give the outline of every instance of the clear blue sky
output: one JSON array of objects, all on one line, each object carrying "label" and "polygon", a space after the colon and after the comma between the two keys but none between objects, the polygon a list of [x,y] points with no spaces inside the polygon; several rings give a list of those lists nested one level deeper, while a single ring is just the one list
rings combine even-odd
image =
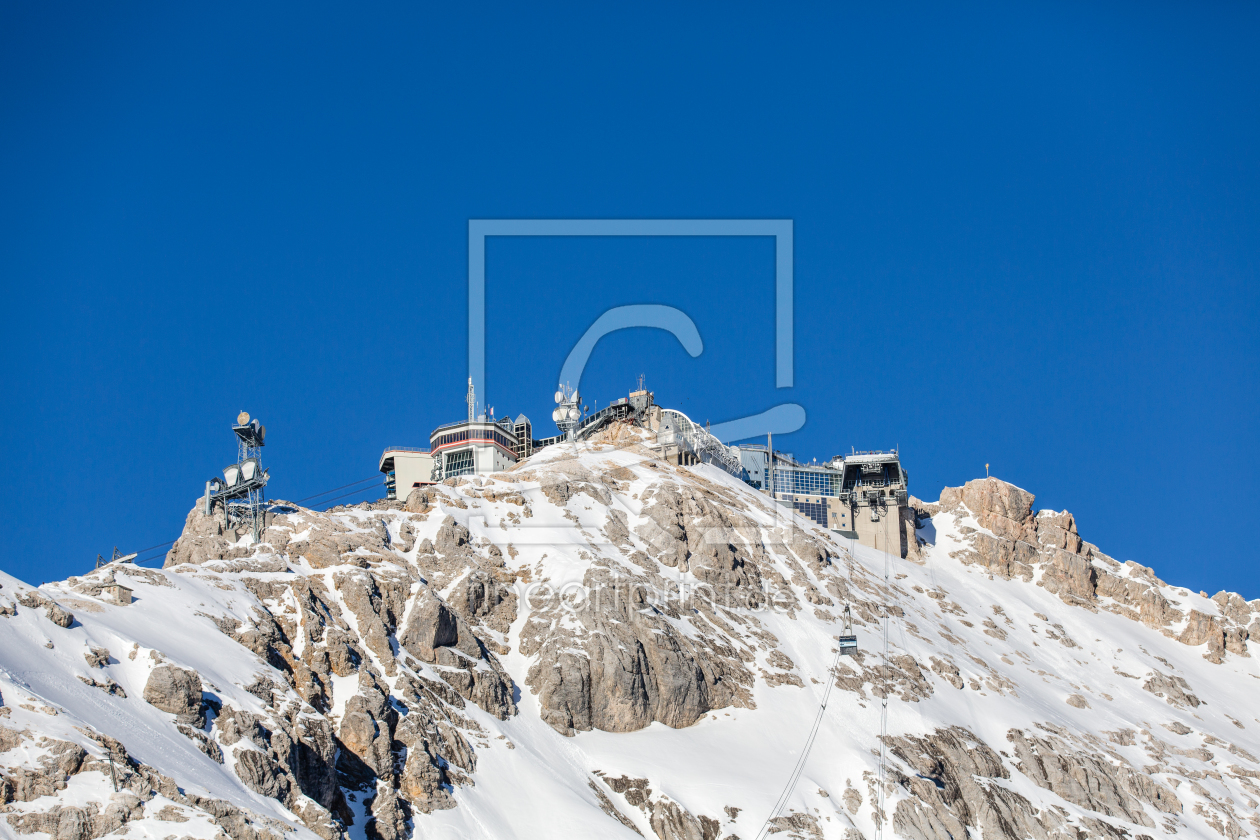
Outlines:
[{"label": "clear blue sky", "polygon": [[34,583],[84,571],[115,544],[128,551],[173,539],[206,481],[234,456],[230,421],[243,408],[268,424],[272,496],[295,499],[373,475],[385,444],[426,445],[429,429],[464,412],[468,218],[789,218],[795,220],[795,388],[774,389],[771,240],[492,240],[488,257],[489,400],[500,412],[527,413],[549,434],[550,393],[569,346],[608,306],[665,303],[690,313],[706,343],[695,360],[666,334],[637,330],[606,338],[595,351],[582,390],[603,405],[645,373],[660,402],[717,423],[791,400],[807,408],[808,425],[777,443],[805,458],[900,445],[916,496],[992,472],[1037,494],[1039,506],[1073,510],[1083,536],[1119,559],[1140,561],[1181,586],[1260,597],[1256,428],[1260,245],[1260,10],[1255,4],[874,4],[881,8],[750,4],[555,5],[543,8],[288,4],[4,3],[0,9],[0,272],[5,288],[4,536],[0,567]]}]

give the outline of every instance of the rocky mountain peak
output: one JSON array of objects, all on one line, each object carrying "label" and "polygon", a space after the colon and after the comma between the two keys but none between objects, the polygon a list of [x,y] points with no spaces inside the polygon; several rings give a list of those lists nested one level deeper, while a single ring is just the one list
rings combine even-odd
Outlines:
[{"label": "rocky mountain peak", "polygon": [[[790,837],[875,838],[881,825],[903,838],[1134,838],[1177,835],[1244,837],[1260,831],[1254,660],[1247,642],[1260,630],[1260,604],[1226,592],[1210,598],[1168,585],[1143,565],[1118,562],[1081,537],[1071,513],[1034,510],[1034,495],[996,478],[978,479],[914,506],[917,540],[907,561],[847,542],[711,467],[666,465],[638,443],[632,430],[614,427],[601,441],[544,449],[509,472],[418,488],[408,499],[315,511],[279,502],[258,542],[194,508],[161,571],[122,563],[37,589],[0,574],[0,832],[86,840],[114,835],[385,840],[408,837],[655,836],[664,840],[754,837],[763,829]],[[856,656],[837,657],[847,607],[860,645]],[[134,590],[134,603],[115,604],[104,591],[113,579]]]}]

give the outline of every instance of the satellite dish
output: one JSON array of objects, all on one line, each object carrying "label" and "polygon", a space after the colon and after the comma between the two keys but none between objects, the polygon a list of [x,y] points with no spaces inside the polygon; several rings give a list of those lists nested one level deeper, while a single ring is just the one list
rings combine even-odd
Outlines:
[{"label": "satellite dish", "polygon": [[558,422],[562,419],[563,415],[563,409],[559,408],[555,408],[552,413],[552,417],[553,421]]},{"label": "satellite dish", "polygon": [[555,402],[558,404],[564,401],[564,396],[563,392],[558,390],[555,394]]},{"label": "satellite dish", "polygon": [[259,437],[265,440],[266,433],[266,429],[265,425],[261,425],[259,429]]},{"label": "satellite dish", "polygon": [[249,413],[242,411],[238,414],[237,420],[237,424],[242,426],[248,423],[250,419]]},{"label": "satellite dish", "polygon": [[568,416],[571,421],[575,421],[580,420],[581,416],[581,411],[575,407],[568,410]]}]

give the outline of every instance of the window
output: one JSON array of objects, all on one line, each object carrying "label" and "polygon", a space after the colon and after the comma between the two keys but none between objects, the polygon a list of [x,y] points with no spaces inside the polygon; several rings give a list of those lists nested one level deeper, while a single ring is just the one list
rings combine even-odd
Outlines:
[{"label": "window", "polygon": [[827,527],[827,510],[825,502],[793,501],[793,506],[795,510],[804,515],[823,527]]},{"label": "window", "polygon": [[777,493],[804,494],[832,497],[836,495],[837,473],[781,467],[774,470],[774,488]]},{"label": "window", "polygon": [[470,448],[446,454],[446,458],[444,474],[447,478],[456,476],[473,474],[475,470],[473,458],[473,453]]}]

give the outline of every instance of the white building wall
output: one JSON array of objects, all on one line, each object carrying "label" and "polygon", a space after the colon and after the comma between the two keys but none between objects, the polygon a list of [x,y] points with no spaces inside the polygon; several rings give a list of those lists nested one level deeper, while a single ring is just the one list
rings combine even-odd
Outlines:
[{"label": "white building wall", "polygon": [[394,460],[395,486],[396,498],[405,501],[415,487],[432,483],[433,456],[429,453],[395,452],[392,456]]}]

